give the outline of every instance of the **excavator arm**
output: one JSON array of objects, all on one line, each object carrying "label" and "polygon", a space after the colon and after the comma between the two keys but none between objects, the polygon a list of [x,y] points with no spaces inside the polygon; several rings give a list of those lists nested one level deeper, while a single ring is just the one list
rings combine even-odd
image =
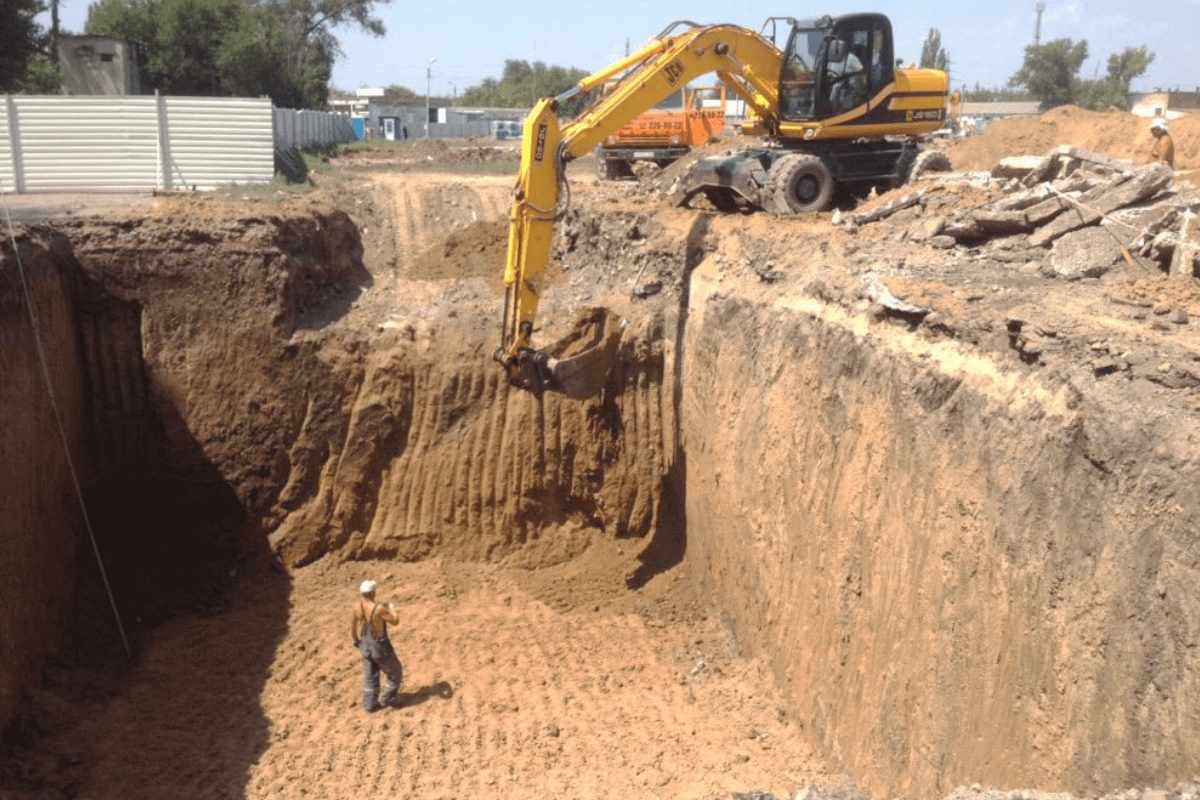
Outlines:
[{"label": "excavator arm", "polygon": [[[580,399],[602,388],[620,331],[608,334],[592,349],[570,359],[557,360],[532,346],[534,323],[556,222],[565,211],[570,196],[564,169],[568,162],[589,152],[605,138],[695,78],[713,71],[743,101],[766,129],[779,126],[776,82],[781,68],[781,53],[773,44],[755,32],[733,25],[697,26],[692,23],[675,23],[636,53],[588,77],[558,97],[540,99],[525,121],[520,169],[511,208],[507,259],[504,276],[506,291],[501,345],[494,354],[515,386],[534,392],[555,391]],[[557,113],[561,103],[579,93],[592,90],[625,73],[613,90],[572,121],[561,124]],[[688,30],[672,35],[673,28],[690,25]]]}]

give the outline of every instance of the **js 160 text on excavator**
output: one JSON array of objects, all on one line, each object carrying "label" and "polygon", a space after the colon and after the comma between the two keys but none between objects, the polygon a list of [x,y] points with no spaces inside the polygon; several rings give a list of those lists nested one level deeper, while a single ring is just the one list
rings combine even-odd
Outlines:
[{"label": "js 160 text on excavator", "polygon": [[[785,215],[827,209],[836,187],[897,186],[923,167],[917,139],[941,127],[946,115],[948,81],[944,71],[897,68],[890,22],[883,14],[865,13],[803,20],[779,17],[767,21],[773,28],[788,27],[783,51],[757,31],[731,25],[700,26],[689,22],[675,22],[636,53],[584,79],[561,96],[539,100],[526,120],[520,168],[511,211],[505,279],[506,289],[502,342],[494,356],[515,386],[534,392],[553,391],[581,399],[602,388],[621,333],[611,325],[590,350],[570,359],[557,360],[532,346],[534,321],[556,221],[565,212],[570,193],[565,178],[565,164],[588,153],[619,128],[695,78],[712,72],[746,106],[748,120],[741,132],[761,139],[761,145],[696,163],[676,192],[675,201],[684,205],[702,192],[719,211],[751,207]],[[574,120],[559,122],[558,107],[566,99],[615,81],[612,89]]]}]

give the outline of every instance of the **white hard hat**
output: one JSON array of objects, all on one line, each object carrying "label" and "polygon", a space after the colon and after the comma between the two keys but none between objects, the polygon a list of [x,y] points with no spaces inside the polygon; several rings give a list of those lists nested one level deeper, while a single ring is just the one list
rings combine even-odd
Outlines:
[{"label": "white hard hat", "polygon": [[360,584],[360,593],[365,595],[374,592],[376,588],[376,585],[374,581],[367,579]]},{"label": "white hard hat", "polygon": [[1169,130],[1167,125],[1165,121],[1161,118],[1157,118],[1151,123],[1150,128],[1152,130],[1161,130],[1165,132]]}]

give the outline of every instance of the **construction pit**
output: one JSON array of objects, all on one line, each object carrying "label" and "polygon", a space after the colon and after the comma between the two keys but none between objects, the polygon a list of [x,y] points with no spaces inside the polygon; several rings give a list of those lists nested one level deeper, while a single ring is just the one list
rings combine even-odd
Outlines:
[{"label": "construction pit", "polygon": [[[588,158],[571,165],[572,207],[560,222],[535,340],[549,347],[586,325],[590,308],[610,308],[628,320],[617,363],[600,395],[583,401],[510,389],[496,363],[514,150],[438,143],[347,153],[304,195],[146,197],[139,207],[14,221],[0,265],[0,390],[4,584],[0,584],[0,795],[6,798],[731,798],[1105,797],[1129,800],[1193,800],[1200,795],[1200,498],[1196,490],[1200,428],[1200,287],[1186,269],[1198,196],[1185,175],[1200,163],[1200,119],[1176,123],[1177,172],[1160,187],[1143,121],[1066,109],[976,136],[948,151],[956,171],[804,218],[673,208],[664,197],[673,167],[635,182],[597,182]],[[370,577],[400,606],[391,635],[404,666],[401,708],[365,713],[349,617],[360,580]],[[1054,238],[1029,210],[1056,197],[1081,223]],[[1063,143],[1076,148],[1004,178],[986,172],[1001,155],[1045,155]],[[1087,214],[1136,183],[1144,195],[1085,223]]]}]

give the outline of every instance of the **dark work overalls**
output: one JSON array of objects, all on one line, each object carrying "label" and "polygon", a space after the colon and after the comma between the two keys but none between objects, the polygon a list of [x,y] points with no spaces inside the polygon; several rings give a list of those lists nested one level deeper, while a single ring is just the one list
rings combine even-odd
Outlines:
[{"label": "dark work overalls", "polygon": [[[363,707],[369,712],[394,703],[402,678],[402,666],[386,633],[386,621],[384,622],[385,630],[381,636],[377,636],[371,623],[378,607],[377,603],[372,606],[369,617],[364,623],[357,645],[363,659]],[[383,694],[377,699],[380,670],[387,676]]]}]

